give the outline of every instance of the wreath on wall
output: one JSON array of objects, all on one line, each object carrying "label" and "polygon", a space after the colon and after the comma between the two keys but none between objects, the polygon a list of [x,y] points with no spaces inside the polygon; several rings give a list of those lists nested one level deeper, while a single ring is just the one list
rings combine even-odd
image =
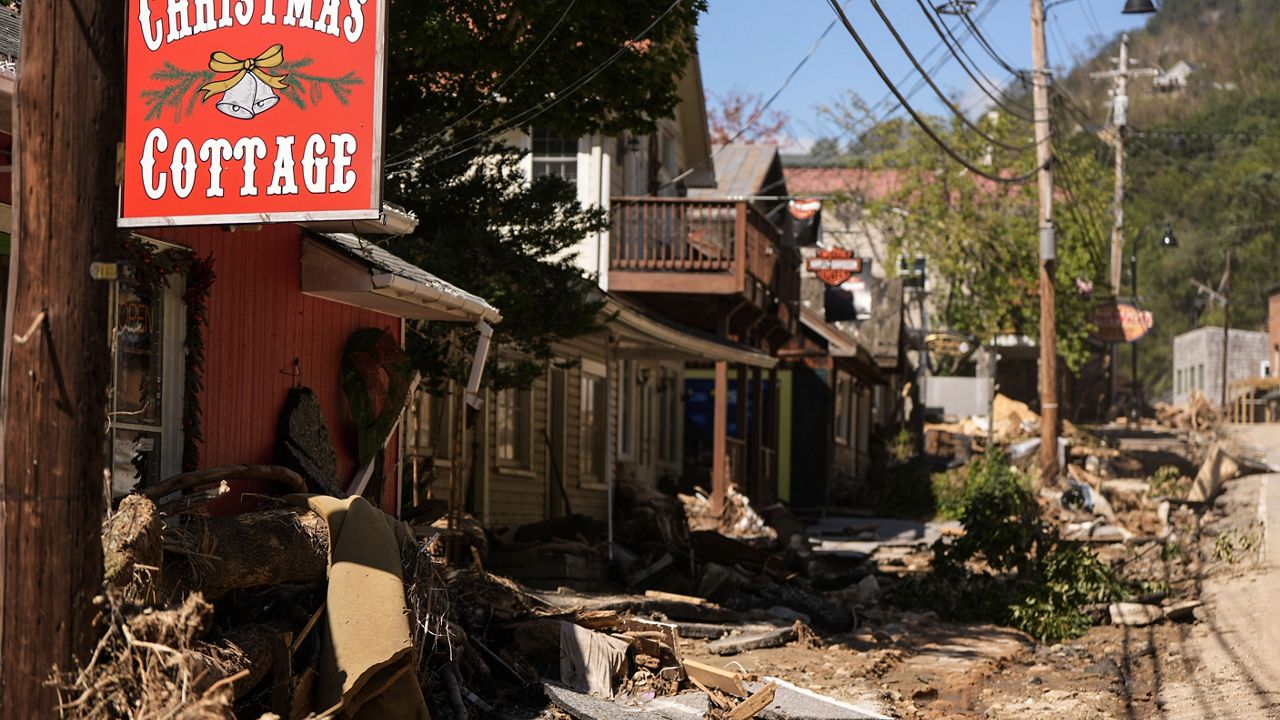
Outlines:
[{"label": "wreath on wall", "polygon": [[[183,431],[182,471],[193,471],[199,466],[203,411],[200,402],[200,393],[204,390],[205,340],[210,290],[216,278],[212,256],[200,258],[191,250],[178,248],[162,249],[131,235],[124,235],[121,241],[126,262],[132,266],[134,275],[125,283],[152,297],[158,297],[168,288],[171,276],[181,274],[185,280],[185,290],[182,297],[185,309],[186,323],[182,426]],[[142,395],[145,401],[160,397],[160,375],[150,374],[144,384]],[[153,346],[160,344],[162,328],[153,324],[151,331]]]}]

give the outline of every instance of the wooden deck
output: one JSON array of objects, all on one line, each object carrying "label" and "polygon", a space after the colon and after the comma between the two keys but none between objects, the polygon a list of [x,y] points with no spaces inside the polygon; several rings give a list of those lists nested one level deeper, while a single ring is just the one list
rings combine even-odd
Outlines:
[{"label": "wooden deck", "polygon": [[774,310],[780,305],[791,305],[799,300],[799,256],[794,250],[782,247],[780,231],[746,201],[645,197],[613,197],[609,283],[610,290],[625,293],[657,293],[683,295],[741,296],[763,310]]}]

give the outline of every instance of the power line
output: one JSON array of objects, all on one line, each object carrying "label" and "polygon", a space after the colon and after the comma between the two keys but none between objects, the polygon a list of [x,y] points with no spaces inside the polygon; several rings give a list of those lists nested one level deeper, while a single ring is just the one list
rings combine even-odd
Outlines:
[{"label": "power line", "polygon": [[[867,107],[865,122],[865,127],[870,128],[882,123],[897,107],[890,104],[895,98],[894,93],[888,91],[881,100]],[[991,0],[978,14],[978,22],[980,22],[999,5],[1001,0]],[[944,53],[930,69],[930,74],[937,74],[952,58]],[[905,95],[909,100],[927,85],[923,80],[917,80],[915,84]],[[924,55],[922,61],[926,61],[944,48],[943,44],[940,40],[931,50]],[[902,85],[909,81],[916,74],[914,68],[909,68],[899,81],[897,85]],[[840,133],[840,139],[848,139],[856,130],[849,128],[844,128]],[[963,34],[970,34],[967,28]]]},{"label": "power line", "polygon": [[884,12],[877,0],[869,0],[872,6],[912,64],[927,82],[944,105],[949,109],[960,119],[962,123],[970,128],[985,140],[999,147],[1016,152],[1023,151],[1034,147],[1034,142],[1024,146],[1017,146],[1011,145],[989,135],[982,128],[972,121],[957,107],[946,96],[920,64],[896,28]]},{"label": "power line", "polygon": [[1092,7],[1092,0],[1082,0],[1079,4],[1087,21],[1098,37],[1105,37],[1105,33],[1102,30]]},{"label": "power line", "polygon": [[973,19],[969,17],[967,13],[960,13],[959,15],[962,21],[984,49],[1000,66],[1008,72],[1017,76],[1022,76],[1025,72],[1009,64],[994,48],[988,39],[983,35]]},{"label": "power line", "polygon": [[837,21],[833,19],[815,41],[808,51],[793,68],[781,84],[757,110],[751,115],[740,129],[707,158],[692,165],[674,178],[663,184],[660,189],[674,184],[682,180],[703,164],[712,162],[727,147],[744,135],[782,93],[805,65],[814,55],[824,40],[835,27]]},{"label": "power line", "polygon": [[[924,0],[915,0],[937,34],[964,71],[980,90],[998,106],[1014,117],[1032,123],[1032,118],[1015,110],[991,92],[976,75],[981,75],[991,87],[995,87],[995,83],[978,69],[977,64],[957,39],[948,26],[935,20],[933,11],[925,4]],[[1017,106],[1021,111],[1026,112],[1032,110],[1024,105],[1012,104]],[[965,58],[975,67],[972,71],[965,62]]]},{"label": "power line", "polygon": [[979,176],[995,182],[1006,184],[1018,184],[1027,182],[1039,172],[1039,167],[1019,176],[1006,177],[994,174],[978,168],[942,139],[915,109],[909,103],[896,86],[892,82],[845,14],[843,10],[835,0],[827,0],[831,8],[835,11],[841,22],[869,61],[881,79],[889,88],[908,113],[925,134],[941,149],[960,165]]},{"label": "power line", "polygon": [[[487,140],[530,122],[579,90],[594,79],[632,48],[634,44],[643,40],[645,36],[679,5],[682,0],[674,0],[671,4],[649,24],[646,28],[626,42],[611,56],[595,68],[555,93],[548,99],[542,101],[519,113],[508,121],[486,131],[479,132],[465,139],[458,141],[439,149],[433,154],[421,159],[425,160],[441,153],[449,154],[432,162],[433,166],[444,162],[463,154]],[[403,160],[396,164],[403,165],[416,159]],[[462,148],[454,152],[449,152],[456,148]]]}]

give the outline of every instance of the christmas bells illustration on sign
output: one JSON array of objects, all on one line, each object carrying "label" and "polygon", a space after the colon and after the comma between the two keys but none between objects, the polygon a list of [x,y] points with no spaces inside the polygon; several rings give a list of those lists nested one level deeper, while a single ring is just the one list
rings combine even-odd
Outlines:
[{"label": "christmas bells illustration on sign", "polygon": [[214,95],[222,95],[215,105],[218,110],[231,117],[248,120],[278,104],[280,98],[276,91],[288,87],[284,80],[288,74],[278,76],[269,74],[266,69],[277,67],[283,63],[283,46],[277,43],[253,58],[241,60],[221,51],[212,54],[208,66],[210,70],[219,73],[235,73],[231,77],[207,83],[200,88],[204,94],[203,101]]}]

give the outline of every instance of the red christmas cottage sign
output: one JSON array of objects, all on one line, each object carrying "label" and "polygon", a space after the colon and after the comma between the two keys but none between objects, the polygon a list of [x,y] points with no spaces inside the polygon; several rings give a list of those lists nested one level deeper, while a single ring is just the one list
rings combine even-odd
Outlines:
[{"label": "red christmas cottage sign", "polygon": [[382,119],[385,0],[130,0],[127,57],[127,105],[120,226],[256,223],[378,218],[381,208]]}]

